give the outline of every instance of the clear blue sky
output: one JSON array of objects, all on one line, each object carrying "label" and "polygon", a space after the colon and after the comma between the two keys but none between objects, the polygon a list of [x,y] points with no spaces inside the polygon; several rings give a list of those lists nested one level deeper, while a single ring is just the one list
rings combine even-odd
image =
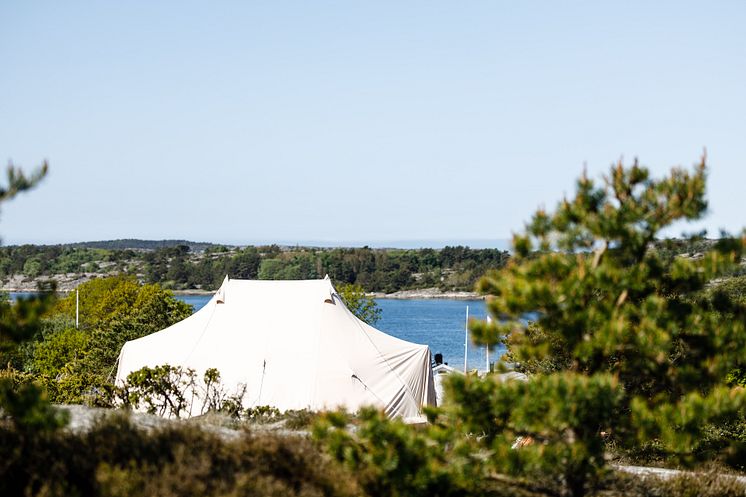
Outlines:
[{"label": "clear blue sky", "polygon": [[448,241],[509,238],[541,204],[550,207],[565,193],[571,193],[584,164],[596,176],[621,156],[628,162],[637,156],[659,176],[675,165],[691,166],[707,147],[710,166],[709,189],[710,213],[703,225],[715,234],[721,227],[735,232],[746,224],[746,2],[702,2],[475,2],[21,2],[0,3],[0,158],[28,168],[47,158],[52,170],[40,188],[2,207],[0,231],[5,243],[42,243],[136,237],[152,239],[179,238],[230,243],[323,241],[334,242]]}]

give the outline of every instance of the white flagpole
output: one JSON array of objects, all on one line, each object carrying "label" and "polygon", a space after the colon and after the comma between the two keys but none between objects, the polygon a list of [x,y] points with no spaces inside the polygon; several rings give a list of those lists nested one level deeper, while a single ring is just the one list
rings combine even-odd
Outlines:
[{"label": "white flagpole", "polygon": [[469,308],[467,304],[466,308],[466,312],[465,335],[465,342],[464,346],[465,350],[464,369],[464,373],[468,372],[467,371],[467,367],[468,347],[468,328]]},{"label": "white flagpole", "polygon": [[76,289],[76,329],[80,328],[79,327],[79,292],[77,288]]},{"label": "white flagpole", "polygon": [[[485,352],[486,350],[486,372],[489,373],[490,371],[489,351],[489,345],[486,345]],[[491,324],[491,317],[487,315],[487,321],[488,325]]]}]

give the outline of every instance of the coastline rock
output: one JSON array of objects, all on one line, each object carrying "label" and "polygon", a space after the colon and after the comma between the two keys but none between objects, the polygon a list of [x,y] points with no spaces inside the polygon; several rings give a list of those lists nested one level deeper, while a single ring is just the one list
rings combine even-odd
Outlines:
[{"label": "coastline rock", "polygon": [[438,299],[461,300],[483,300],[485,297],[475,292],[455,291],[443,291],[434,287],[429,288],[408,290],[402,290],[392,293],[387,294],[383,292],[371,292],[366,295],[375,298],[398,299]]},{"label": "coastline rock", "polygon": [[69,273],[65,274],[58,274],[51,277],[33,278],[28,278],[21,275],[14,275],[8,279],[3,281],[0,291],[7,292],[35,292],[38,288],[38,283],[52,281],[56,282],[58,292],[65,293],[72,291],[79,285],[102,275],[95,273]]},{"label": "coastline rock", "polygon": [[[37,283],[43,281],[55,281],[57,285],[57,292],[66,293],[75,289],[78,285],[99,277],[108,276],[97,273],[68,273],[66,274],[58,274],[51,277],[39,278],[28,278],[21,275],[15,275],[8,279],[3,281],[0,291],[7,292],[37,292]],[[485,297],[475,292],[457,291],[442,291],[436,287],[419,289],[403,290],[391,293],[377,292],[370,292],[365,295],[375,298],[398,299],[438,299],[461,300],[483,300]],[[212,295],[214,291],[199,289],[186,289],[182,290],[171,290],[176,295]]]}]

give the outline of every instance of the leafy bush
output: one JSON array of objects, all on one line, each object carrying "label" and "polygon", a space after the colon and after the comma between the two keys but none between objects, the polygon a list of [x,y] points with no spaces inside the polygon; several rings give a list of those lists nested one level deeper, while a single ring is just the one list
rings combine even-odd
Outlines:
[{"label": "leafy bush", "polygon": [[345,412],[324,413],[315,424],[313,431],[314,438],[322,443],[330,454],[356,476],[366,494],[411,497],[493,495],[497,487],[504,490],[505,486],[494,482],[487,478],[480,456],[466,440],[457,441],[448,427],[436,424],[420,429],[416,429],[398,420],[390,420],[382,413],[374,409],[362,409],[358,416],[353,430],[349,427],[354,420]]},{"label": "leafy bush", "polygon": [[241,412],[244,419],[260,423],[268,423],[276,421],[282,416],[280,410],[275,407],[266,405],[264,406],[259,406],[247,408]]},{"label": "leafy bush", "polygon": [[212,367],[205,371],[202,381],[198,379],[195,370],[164,364],[153,368],[145,367],[130,373],[123,385],[114,386],[111,392],[114,403],[136,409],[143,408],[149,413],[161,416],[179,418],[182,414],[195,416],[213,412],[227,413],[234,418],[271,418],[276,410],[257,408],[253,410],[244,410],[242,402],[245,394],[245,386],[239,386],[235,393],[229,395],[222,384],[219,371]]},{"label": "leafy bush", "polygon": [[318,418],[319,414],[306,409],[299,410],[289,410],[282,414],[285,420],[285,427],[291,430],[301,430],[310,427]]},{"label": "leafy bush", "polygon": [[174,298],[172,294],[156,285],[141,285],[133,277],[115,276],[93,280],[79,286],[80,300],[80,329],[74,328],[76,294],[71,294],[57,303],[51,314],[39,323],[39,331],[32,342],[15,354],[21,358],[19,367],[36,375],[37,381],[46,388],[51,401],[58,403],[78,403],[86,401],[95,404],[105,401],[120,350],[126,341],[133,340],[160,330],[191,315],[190,306]]},{"label": "leafy bush", "polygon": [[152,368],[144,367],[127,375],[126,383],[119,390],[118,396],[125,406],[131,406],[136,409],[143,405],[148,413],[163,416],[179,418],[183,411],[189,411],[192,403],[188,398],[189,392],[195,389],[195,371],[191,369],[185,369],[168,365],[163,365]]}]

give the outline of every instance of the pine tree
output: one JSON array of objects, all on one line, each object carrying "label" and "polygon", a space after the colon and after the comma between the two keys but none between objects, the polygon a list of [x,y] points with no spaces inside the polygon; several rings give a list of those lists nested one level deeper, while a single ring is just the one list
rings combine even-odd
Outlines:
[{"label": "pine tree", "polygon": [[[663,258],[651,247],[662,231],[676,222],[699,220],[706,211],[705,188],[706,170],[704,158],[691,172],[676,168],[665,179],[652,179],[648,170],[635,162],[630,168],[616,163],[600,185],[585,175],[578,180],[575,197],[561,201],[553,213],[538,210],[524,232],[513,237],[514,255],[503,270],[490,273],[479,282],[479,289],[488,295],[488,307],[495,321],[473,323],[471,329],[478,344],[509,343],[512,358],[520,362],[547,363],[552,351],[563,350],[559,370],[535,374],[528,383],[501,383],[494,379],[458,378],[450,384],[451,414],[471,433],[482,433],[498,470],[521,476],[553,475],[565,493],[581,496],[604,471],[605,438],[611,437],[625,445],[657,439],[668,453],[685,462],[693,460],[706,425],[733,418],[746,404],[745,390],[726,386],[725,376],[746,359],[746,306],[723,293],[708,295],[703,291],[709,282],[733,270],[740,261],[746,238],[722,238],[702,258]],[[527,333],[526,315],[533,316],[540,332]],[[533,442],[517,450],[508,448],[517,437]]]},{"label": "pine tree", "polygon": [[[7,418],[18,430],[31,434],[55,428],[62,425],[66,419],[49,405],[42,390],[33,383],[18,378],[13,372],[7,371],[0,375],[0,416]],[[33,338],[39,331],[42,315],[51,308],[54,300],[54,287],[42,287],[39,296],[22,299],[12,303],[4,299],[0,300],[0,353],[14,349],[20,344]],[[0,188],[0,203],[11,199],[18,194],[35,186],[46,175],[47,167],[46,161],[38,170],[28,177],[19,169],[10,164],[7,169],[7,186]]]}]

